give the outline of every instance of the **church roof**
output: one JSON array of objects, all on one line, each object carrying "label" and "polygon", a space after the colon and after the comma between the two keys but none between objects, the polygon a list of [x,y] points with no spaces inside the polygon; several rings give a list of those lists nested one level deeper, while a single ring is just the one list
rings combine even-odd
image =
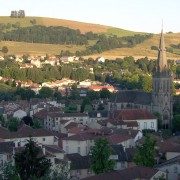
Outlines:
[{"label": "church roof", "polygon": [[132,90],[123,90],[119,91],[116,95],[112,100],[113,101],[115,101],[117,103],[133,103],[137,104],[150,105],[151,103],[151,93],[147,93],[142,91]]}]

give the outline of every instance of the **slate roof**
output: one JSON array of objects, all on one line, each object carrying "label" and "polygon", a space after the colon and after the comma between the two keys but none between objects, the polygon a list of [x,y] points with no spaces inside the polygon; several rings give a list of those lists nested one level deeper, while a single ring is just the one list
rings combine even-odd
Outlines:
[{"label": "slate roof", "polygon": [[113,102],[116,101],[118,103],[130,103],[139,104],[150,105],[151,103],[151,93],[147,93],[142,91],[132,90],[122,90],[118,92],[117,91],[116,97],[115,95],[111,101]]},{"label": "slate roof", "polygon": [[62,153],[65,151],[61,150],[63,149],[55,145],[44,145],[45,149],[49,152],[53,154],[56,153]]},{"label": "slate roof", "polygon": [[129,162],[133,162],[133,159],[136,152],[136,149],[134,148],[126,148],[126,153],[127,161]]},{"label": "slate roof", "polygon": [[71,170],[84,169],[89,169],[90,167],[90,157],[88,156],[81,156],[81,155],[77,153],[72,153],[74,154],[68,154],[66,155],[67,157],[71,162]]},{"label": "slate roof", "polygon": [[180,164],[180,155],[178,156],[166,161],[163,163],[155,166],[155,168],[160,168],[164,166],[173,164],[177,163]]},{"label": "slate roof", "polygon": [[84,180],[125,180],[142,179],[151,179],[158,171],[158,170],[151,168],[147,167],[135,166],[136,167],[132,167],[125,169],[117,171],[107,172],[109,173],[100,174],[95,176],[87,177],[89,178],[84,178]]},{"label": "slate roof", "polygon": [[0,154],[7,153],[13,153],[13,151],[14,143],[12,142],[0,142]]},{"label": "slate roof", "polygon": [[127,157],[123,147],[120,143],[120,145],[111,145],[112,150],[112,154],[114,155],[118,155],[118,160],[119,162],[123,161],[127,161]]}]

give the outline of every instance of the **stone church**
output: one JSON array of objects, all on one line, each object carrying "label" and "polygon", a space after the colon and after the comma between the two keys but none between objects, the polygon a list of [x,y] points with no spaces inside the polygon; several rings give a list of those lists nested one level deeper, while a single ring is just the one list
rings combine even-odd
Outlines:
[{"label": "stone church", "polygon": [[162,29],[161,33],[159,45],[157,62],[157,66],[153,73],[153,89],[152,93],[147,93],[142,91],[132,90],[120,90],[113,99],[110,104],[110,112],[113,112],[114,110],[118,110],[126,108],[133,108],[146,109],[153,113],[159,113],[161,117],[162,121],[162,125],[166,128],[172,127],[171,126],[173,114],[173,78],[172,73],[169,68],[168,65],[166,55],[166,50],[165,46],[163,30]]}]

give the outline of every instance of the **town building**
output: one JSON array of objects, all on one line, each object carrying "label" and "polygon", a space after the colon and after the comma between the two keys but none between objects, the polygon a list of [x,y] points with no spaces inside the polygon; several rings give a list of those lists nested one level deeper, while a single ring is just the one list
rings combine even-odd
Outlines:
[{"label": "town building", "polygon": [[166,178],[166,173],[163,172],[159,170],[147,167],[139,166],[135,166],[137,167],[132,167],[125,169],[117,171],[108,172],[106,173],[93,176],[85,178],[83,179],[86,180],[125,180],[140,179],[144,179],[152,180],[162,178]]},{"label": "town building", "polygon": [[153,73],[153,88],[152,93],[147,93],[142,91],[134,90],[120,90],[112,100],[109,104],[109,109],[112,113],[114,110],[127,109],[135,109],[133,108],[142,109],[146,109],[153,113],[159,113],[161,117],[162,123],[162,125],[166,128],[167,128],[171,127],[172,123],[173,109],[173,91],[172,93],[173,81],[172,73],[170,70],[167,63],[166,52],[164,37],[163,31],[162,30],[159,45],[157,62],[157,66]]}]

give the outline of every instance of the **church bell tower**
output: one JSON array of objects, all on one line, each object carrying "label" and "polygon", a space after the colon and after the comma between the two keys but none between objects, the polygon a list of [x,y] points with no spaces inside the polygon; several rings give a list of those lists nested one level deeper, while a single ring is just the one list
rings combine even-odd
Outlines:
[{"label": "church bell tower", "polygon": [[162,124],[164,127],[165,128],[169,128],[172,126],[173,108],[173,78],[172,73],[169,68],[167,61],[166,54],[166,50],[165,46],[163,30],[162,29],[161,33],[159,45],[157,62],[157,66],[154,72],[153,73],[153,89],[152,96],[153,110],[154,112],[158,112],[161,116],[162,120]]}]

